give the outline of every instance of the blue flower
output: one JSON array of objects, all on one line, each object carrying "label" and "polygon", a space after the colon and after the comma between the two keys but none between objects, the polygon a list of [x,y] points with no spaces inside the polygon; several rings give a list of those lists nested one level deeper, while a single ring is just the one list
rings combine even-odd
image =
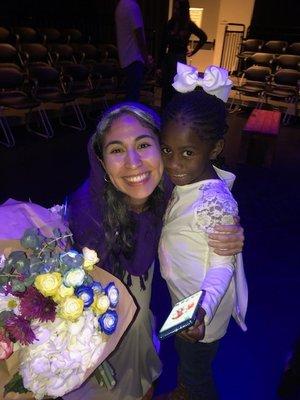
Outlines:
[{"label": "blue flower", "polygon": [[91,287],[83,285],[81,285],[75,289],[75,294],[77,297],[82,299],[84,303],[84,307],[87,308],[93,303],[94,299],[94,293]]},{"label": "blue flower", "polygon": [[61,263],[71,268],[78,268],[82,266],[83,264],[84,259],[83,256],[76,251],[75,250],[71,250],[66,253],[61,254],[60,259]]},{"label": "blue flower", "polygon": [[111,282],[106,286],[105,291],[105,292],[108,297],[110,301],[110,305],[113,309],[114,308],[117,306],[119,299],[119,291],[118,289],[113,282]]},{"label": "blue flower", "polygon": [[95,293],[101,293],[103,292],[103,288],[101,284],[99,284],[101,283],[97,281],[93,281],[91,285],[90,285],[94,292]]},{"label": "blue flower", "polygon": [[99,317],[98,320],[99,326],[101,331],[108,335],[111,335],[116,329],[116,328],[118,321],[118,316],[115,310],[108,310],[108,311]]}]

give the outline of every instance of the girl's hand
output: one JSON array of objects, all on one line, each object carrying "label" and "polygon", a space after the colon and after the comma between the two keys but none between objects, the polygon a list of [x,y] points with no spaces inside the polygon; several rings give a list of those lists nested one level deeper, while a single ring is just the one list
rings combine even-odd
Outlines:
[{"label": "girl's hand", "polygon": [[197,319],[194,325],[183,331],[179,333],[178,332],[178,336],[187,341],[191,343],[195,343],[204,338],[205,334],[205,329],[204,318],[206,313],[204,309],[200,306]]},{"label": "girl's hand", "polygon": [[244,230],[240,225],[238,219],[235,220],[236,225],[216,225],[214,233],[209,234],[209,239],[208,244],[213,248],[215,253],[222,256],[231,256],[236,254],[242,251],[244,243]]}]

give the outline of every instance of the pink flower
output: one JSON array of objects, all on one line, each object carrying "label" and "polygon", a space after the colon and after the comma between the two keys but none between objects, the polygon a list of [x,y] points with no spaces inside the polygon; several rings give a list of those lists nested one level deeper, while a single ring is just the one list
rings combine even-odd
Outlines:
[{"label": "pink flower", "polygon": [[13,352],[13,343],[5,336],[3,332],[0,332],[0,360],[5,360],[10,357],[10,356]]}]

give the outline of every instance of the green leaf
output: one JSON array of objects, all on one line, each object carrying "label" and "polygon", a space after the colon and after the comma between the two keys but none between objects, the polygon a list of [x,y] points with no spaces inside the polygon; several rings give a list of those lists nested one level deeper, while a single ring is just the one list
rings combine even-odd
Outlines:
[{"label": "green leaf", "polygon": [[8,311],[7,310],[0,312],[0,327],[4,327],[6,321],[9,317],[13,316],[14,313],[12,311]]},{"label": "green leaf", "polygon": [[[9,280],[10,277],[6,276],[0,276],[0,286],[2,286],[6,284]],[[2,271],[1,272],[2,274]]]},{"label": "green leaf", "polygon": [[24,282],[22,282],[17,279],[13,279],[12,282],[12,291],[15,292],[24,292],[26,290],[26,286],[25,286]]},{"label": "green leaf", "polygon": [[25,393],[29,392],[24,386],[22,376],[21,376],[18,371],[12,378],[4,387],[4,396],[11,392],[18,393]]},{"label": "green leaf", "polygon": [[23,281],[25,282],[23,282],[26,287],[26,288],[30,286],[34,283],[36,276],[37,275],[32,275],[30,276]]}]

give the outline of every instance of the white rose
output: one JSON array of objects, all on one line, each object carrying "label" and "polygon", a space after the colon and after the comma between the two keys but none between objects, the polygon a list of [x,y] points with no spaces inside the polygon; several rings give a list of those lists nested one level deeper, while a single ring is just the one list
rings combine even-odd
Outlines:
[{"label": "white rose", "polygon": [[99,262],[99,259],[97,255],[96,251],[90,249],[86,247],[85,246],[82,250],[82,253],[84,258],[84,262],[83,266],[88,270],[97,263]]},{"label": "white rose", "polygon": [[73,287],[82,285],[84,280],[85,275],[85,271],[83,269],[79,268],[72,268],[72,269],[68,271],[65,275],[63,280],[66,287],[67,286],[68,287],[73,286]]}]

